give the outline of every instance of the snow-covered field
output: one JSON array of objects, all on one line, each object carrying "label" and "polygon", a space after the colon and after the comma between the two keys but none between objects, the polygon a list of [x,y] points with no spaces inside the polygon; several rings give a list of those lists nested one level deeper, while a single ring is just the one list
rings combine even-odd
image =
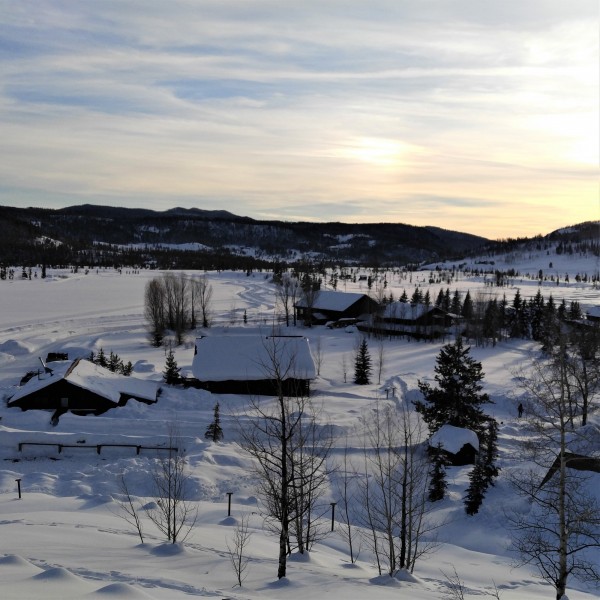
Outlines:
[{"label": "snow-covered field", "polygon": [[[440,533],[441,545],[436,553],[417,564],[412,582],[380,577],[368,552],[364,548],[356,565],[351,565],[342,536],[333,531],[304,558],[290,557],[287,578],[277,581],[277,539],[265,532],[247,458],[236,443],[236,429],[230,416],[249,401],[244,396],[214,396],[202,390],[166,389],[155,406],[136,403],[93,417],[62,416],[56,428],[49,425],[49,413],[0,408],[0,596],[4,599],[138,598],[179,599],[193,597],[249,599],[385,598],[437,599],[447,597],[447,576],[455,571],[464,582],[466,597],[476,597],[496,585],[503,600],[518,600],[554,597],[554,591],[526,567],[514,567],[502,508],[516,501],[503,475],[489,492],[478,516],[466,517],[461,499],[467,484],[468,467],[449,469],[449,498],[438,504],[448,523]],[[161,381],[166,351],[149,346],[143,315],[144,286],[157,272],[125,273],[92,270],[89,274],[54,273],[47,279],[0,281],[0,395],[9,396],[25,372],[36,368],[48,352],[68,352],[71,359],[104,348],[133,363],[135,377]],[[41,441],[94,444],[127,442],[157,444],[166,442],[168,424],[175,422],[184,441],[192,474],[192,498],[198,505],[198,521],[184,544],[168,545],[148,520],[144,545],[135,532],[117,513],[118,476],[125,472],[137,496],[151,497],[149,472],[155,455],[128,448],[105,448],[100,455],[90,448],[67,448],[59,455],[54,447],[18,446],[20,442]],[[431,377],[441,344],[400,340],[386,341],[382,383],[362,386],[344,382],[342,363],[350,364],[348,382],[352,379],[352,359],[358,333],[319,328],[299,329],[316,346],[319,336],[323,354],[322,372],[313,387],[326,415],[342,430],[354,428],[362,412],[393,386],[396,391],[395,403],[414,397],[418,379]],[[473,356],[484,364],[485,388],[495,402],[488,410],[501,422],[500,445],[503,474],[515,464],[514,450],[524,428],[516,417],[514,369],[528,359],[533,346],[525,342],[505,342],[494,348],[472,348]],[[269,330],[274,312],[274,290],[266,274],[208,273],[214,289],[213,309],[219,325],[211,333],[238,328]],[[573,281],[577,272],[593,273],[598,263],[593,259],[558,264],[551,258],[561,274],[571,272],[569,285],[544,284],[543,294],[580,302],[584,308],[600,303],[598,289]],[[248,551],[251,560],[243,587],[234,587],[235,577],[229,561],[227,545],[241,516],[248,515],[253,533]],[[510,289],[483,288],[483,283],[460,277],[453,282],[430,286],[433,299],[442,288],[512,294],[518,286],[524,298],[536,294],[538,283],[528,279],[516,280]],[[220,402],[225,441],[216,445],[203,440],[216,400]],[[428,273],[415,273],[409,278],[392,277],[388,284],[397,299],[404,287],[410,296],[416,284],[427,287]],[[190,370],[193,352],[192,337],[174,355],[183,372]],[[589,600],[599,595],[571,580],[568,593],[570,600]],[[364,282],[337,286],[339,290],[366,291]],[[232,493],[232,519],[227,518],[227,494]],[[543,267],[539,259],[530,266],[532,274]],[[17,499],[17,478],[21,480],[22,498]],[[337,501],[332,490],[327,501]],[[242,324],[244,309],[249,323]]]}]

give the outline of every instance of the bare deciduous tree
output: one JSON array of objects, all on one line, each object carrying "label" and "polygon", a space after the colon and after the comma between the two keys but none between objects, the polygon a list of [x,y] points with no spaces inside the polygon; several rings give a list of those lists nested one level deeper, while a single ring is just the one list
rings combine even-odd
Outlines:
[{"label": "bare deciduous tree", "polygon": [[322,340],[321,335],[317,336],[315,344],[313,346],[313,356],[318,376],[320,376],[321,369],[323,361],[324,356]]},{"label": "bare deciduous tree", "polygon": [[297,301],[300,289],[300,284],[298,280],[287,273],[284,273],[276,287],[276,299],[282,308],[283,310],[286,326],[290,327],[290,318],[293,314],[293,324],[296,325],[295,303]]},{"label": "bare deciduous tree", "polygon": [[358,503],[357,476],[356,469],[349,458],[349,450],[348,439],[346,436],[342,462],[336,471],[337,476],[335,482],[335,486],[337,493],[340,521],[338,525],[343,537],[347,543],[350,556],[351,563],[355,563],[360,553],[360,536],[357,528],[353,527],[356,520],[357,507]]},{"label": "bare deciduous tree", "polygon": [[268,518],[279,538],[278,579],[286,576],[287,557],[291,550],[291,534],[295,535],[298,548],[302,551],[314,541],[319,530],[314,527],[316,507],[326,480],[326,460],[331,446],[328,426],[319,425],[317,414],[310,399],[302,395],[290,397],[286,395],[284,382],[296,372],[295,357],[287,355],[283,350],[284,340],[273,336],[266,340],[269,363],[263,365],[265,377],[274,381],[278,393],[274,398],[251,398],[248,409],[239,425],[243,448],[255,458],[259,493]]},{"label": "bare deciduous tree", "polygon": [[157,347],[162,346],[165,330],[165,313],[164,290],[163,285],[161,280],[156,278],[147,282],[145,287],[144,310],[145,317],[149,325],[152,344]]},{"label": "bare deciduous tree", "polygon": [[197,515],[197,510],[188,497],[188,487],[189,473],[182,440],[178,433],[177,426],[170,424],[168,435],[168,450],[166,455],[161,455],[156,459],[152,476],[154,486],[155,504],[145,509],[147,515],[169,542],[185,541],[196,521]]},{"label": "bare deciduous tree", "polygon": [[213,289],[206,276],[202,276],[193,280],[194,292],[194,297],[197,301],[201,316],[202,327],[207,329],[210,325],[211,313],[211,304],[213,292]]},{"label": "bare deciduous tree", "polygon": [[227,540],[226,544],[229,552],[229,557],[236,576],[237,585],[241,587],[246,575],[247,568],[250,560],[246,554],[246,550],[252,534],[249,528],[249,520],[248,515],[243,515],[236,526],[231,543]]},{"label": "bare deciduous tree", "polygon": [[[569,468],[570,452],[589,453],[592,443],[596,448],[599,440],[588,437],[595,432],[585,428],[573,429],[572,381],[569,376],[566,353],[564,347],[551,358],[535,360],[530,370],[520,373],[520,385],[524,393],[525,412],[532,431],[522,449],[522,455],[532,461],[536,467],[518,470],[511,475],[511,482],[518,494],[527,499],[530,508],[527,512],[513,511],[508,514],[513,533],[513,546],[520,557],[521,563],[534,565],[542,577],[555,587],[557,600],[565,596],[569,577],[574,576],[586,581],[600,583],[600,568],[590,551],[600,548],[600,506],[596,497],[590,493],[585,473]],[[544,477],[553,462],[558,464],[557,472],[546,481]]]},{"label": "bare deciduous tree", "polygon": [[140,509],[136,508],[134,498],[130,491],[129,487],[126,481],[124,473],[121,473],[118,480],[119,490],[121,497],[116,499],[120,510],[117,514],[127,522],[127,523],[135,528],[142,544],[144,543],[143,528],[140,516]]},{"label": "bare deciduous tree", "polygon": [[412,572],[417,560],[434,549],[438,543],[431,535],[436,526],[426,517],[430,507],[427,501],[428,479],[428,468],[427,457],[422,443],[426,438],[426,426],[416,413],[409,411],[403,404],[398,411],[392,406],[377,404],[365,420],[364,455],[364,468],[361,503],[365,510],[362,515],[362,522],[370,532],[369,542],[376,557],[381,572],[384,564],[389,575],[394,575],[400,568]]}]

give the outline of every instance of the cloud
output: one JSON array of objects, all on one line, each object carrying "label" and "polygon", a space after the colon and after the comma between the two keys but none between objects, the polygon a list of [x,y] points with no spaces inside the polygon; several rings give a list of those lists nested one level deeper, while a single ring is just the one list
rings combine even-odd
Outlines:
[{"label": "cloud", "polygon": [[11,205],[64,196],[66,205],[79,196],[127,205],[144,199],[164,208],[187,201],[209,202],[249,216],[294,217],[314,214],[316,219],[390,220],[433,219],[430,223],[461,229],[466,210],[478,215],[478,203],[460,206],[456,200],[482,199],[488,210],[501,210],[501,204],[519,196],[523,205],[559,202],[569,195],[578,195],[569,205],[578,211],[569,222],[590,218],[592,166],[598,164],[598,57],[595,2],[576,0],[567,4],[543,1],[488,3],[472,0],[412,2],[306,2],[293,4],[270,1],[249,2],[105,0],[101,3],[38,2],[23,0],[2,11],[3,40],[0,44],[0,149],[2,153],[0,202]]}]

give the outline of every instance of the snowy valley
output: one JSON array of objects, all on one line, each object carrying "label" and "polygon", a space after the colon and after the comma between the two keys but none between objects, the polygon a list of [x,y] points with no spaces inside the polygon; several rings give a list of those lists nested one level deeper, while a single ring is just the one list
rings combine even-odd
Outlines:
[{"label": "snowy valley", "polygon": [[[518,370],[539,356],[539,343],[514,338],[471,348],[471,355],[482,364],[484,389],[493,402],[483,409],[499,421],[499,476],[476,515],[467,515],[462,504],[471,466],[447,468],[448,494],[432,508],[432,516],[443,525],[436,530],[437,549],[417,562],[413,573],[380,574],[368,544],[357,539],[358,560],[351,562],[339,519],[308,554],[291,553],[285,578],[277,579],[278,538],[268,531],[250,456],[240,446],[239,422],[249,402],[247,395],[217,394],[191,387],[163,385],[167,348],[151,346],[144,311],[144,290],[157,271],[94,269],[88,271],[48,270],[47,278],[0,280],[0,452],[0,585],[4,599],[147,598],[170,600],[197,597],[243,600],[342,598],[348,600],[407,598],[421,600],[495,597],[504,600],[531,600],[554,597],[553,587],[541,579],[532,565],[515,565],[518,557],[512,550],[507,511],[527,512],[530,508],[508,483],[508,475],[522,464],[521,442],[532,435],[525,418],[518,419],[517,407],[523,399]],[[373,356],[380,346],[380,376],[375,372],[367,386],[352,382],[355,349],[363,334],[354,327],[336,329],[282,325],[270,272],[192,272],[188,274],[206,276],[212,287],[212,327],[187,332],[183,344],[172,348],[182,375],[190,374],[197,335],[270,334],[275,327],[286,335],[305,335],[320,357],[319,373],[312,385],[312,398],[337,433],[328,462],[336,468],[319,503],[323,531],[330,529],[332,503],[339,505],[340,465],[348,451],[354,468],[361,463],[361,427],[376,403],[412,411],[419,394],[418,381],[433,381],[434,367],[441,348],[453,339],[422,341],[401,337],[369,342]],[[506,296],[511,302],[517,290],[527,300],[539,291],[556,302],[578,302],[584,313],[600,306],[597,256],[555,255],[532,251],[495,258],[495,269],[514,269],[515,273],[502,289],[490,284],[490,275],[472,273],[483,266],[471,258],[467,265],[439,264],[422,271],[391,271],[386,276],[386,293],[398,297],[419,287],[435,299],[441,289],[485,298]],[[162,387],[157,403],[130,402],[96,416],[63,415],[54,427],[47,411],[23,411],[5,405],[26,372],[40,368],[39,358],[53,351],[82,359],[100,351],[116,353],[134,366],[132,376]],[[169,544],[141,510],[145,542],[123,517],[119,479],[124,474],[137,506],[153,502],[152,473],[158,452],[138,447],[169,446],[169,424],[176,424],[190,476],[187,496],[198,516],[185,541]],[[249,560],[243,585],[238,587],[230,559],[234,535],[244,521],[251,536],[245,551]],[[597,599],[599,589],[571,578],[568,587],[569,600]],[[218,401],[224,438],[220,443],[206,440],[204,435]],[[368,293],[366,278],[339,281],[337,291]],[[600,473],[590,473],[589,487],[600,501]],[[590,426],[599,429],[600,416],[590,410]],[[600,564],[600,548],[592,556]]]}]

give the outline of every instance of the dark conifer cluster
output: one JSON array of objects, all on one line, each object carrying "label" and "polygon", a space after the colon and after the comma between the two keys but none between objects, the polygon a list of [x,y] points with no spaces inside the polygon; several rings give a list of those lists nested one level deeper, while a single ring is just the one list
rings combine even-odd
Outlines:
[{"label": "dark conifer cluster", "polygon": [[111,350],[107,358],[102,346],[98,353],[91,352],[88,360],[93,363],[98,365],[111,371],[117,373],[127,376],[131,375],[133,369],[133,365],[130,360],[126,363],[115,353]]}]

